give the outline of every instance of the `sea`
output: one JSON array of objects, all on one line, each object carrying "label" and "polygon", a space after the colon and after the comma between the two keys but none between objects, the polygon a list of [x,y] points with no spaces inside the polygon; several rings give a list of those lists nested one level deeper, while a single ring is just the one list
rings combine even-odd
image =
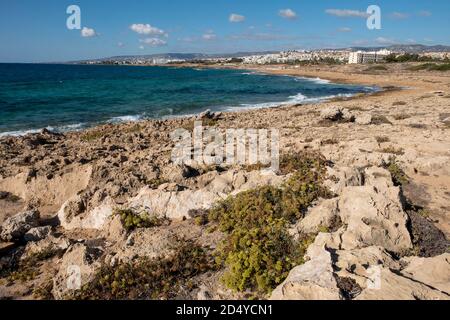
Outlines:
[{"label": "sea", "polygon": [[80,130],[100,124],[136,121],[143,119],[162,119],[197,114],[208,109],[212,111],[236,111],[245,109],[271,107],[287,104],[303,104],[316,102],[334,97],[348,97],[360,93],[370,93],[380,90],[375,87],[334,83],[321,79],[265,74],[250,71],[231,69],[206,69],[146,66],[123,66],[44,64],[0,64],[0,136],[17,136],[40,131],[44,128],[60,132]]}]

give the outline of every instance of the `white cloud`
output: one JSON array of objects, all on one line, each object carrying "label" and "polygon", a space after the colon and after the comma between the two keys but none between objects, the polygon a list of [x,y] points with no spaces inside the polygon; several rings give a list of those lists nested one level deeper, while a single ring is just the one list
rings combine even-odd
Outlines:
[{"label": "white cloud", "polygon": [[144,39],[140,39],[139,41],[144,44],[148,45],[152,47],[159,47],[167,45],[167,42],[161,39],[157,38],[146,38]]},{"label": "white cloud", "polygon": [[230,15],[229,20],[229,21],[233,23],[237,23],[245,21],[245,16],[237,14],[234,14],[234,13]]},{"label": "white cloud", "polygon": [[120,42],[118,42],[117,45],[119,47],[123,47],[126,45],[124,43]]},{"label": "white cloud", "polygon": [[81,31],[81,36],[83,37],[90,38],[88,37],[93,37],[97,36],[97,34],[95,30],[91,28],[83,27],[83,29]]},{"label": "white cloud", "polygon": [[296,12],[291,9],[281,9],[283,10],[279,10],[279,16],[283,17],[284,18],[292,20],[297,18],[297,16]]},{"label": "white cloud", "polygon": [[375,41],[380,44],[394,44],[397,42],[394,40],[389,38],[381,37],[377,37]]},{"label": "white cloud", "polygon": [[400,12],[394,12],[390,14],[390,17],[394,19],[407,19],[409,16],[409,14]]},{"label": "white cloud", "polygon": [[346,27],[342,27],[337,30],[340,32],[350,32],[353,30],[350,28]]},{"label": "white cloud", "polygon": [[140,48],[138,49],[144,50],[146,48],[142,45],[138,47]]},{"label": "white cloud", "polygon": [[162,36],[162,35],[166,36],[167,34],[162,30],[156,27],[154,27],[149,24],[132,24],[130,27],[131,30],[139,34],[148,35],[158,35]]},{"label": "white cloud", "polygon": [[367,18],[369,15],[365,12],[356,10],[342,9],[327,9],[325,12],[330,15],[336,16],[339,17],[352,17]]}]

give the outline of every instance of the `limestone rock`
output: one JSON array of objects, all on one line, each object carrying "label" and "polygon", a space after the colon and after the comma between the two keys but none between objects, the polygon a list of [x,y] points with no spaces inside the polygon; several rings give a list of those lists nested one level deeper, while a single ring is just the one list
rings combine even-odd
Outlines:
[{"label": "limestone rock", "polygon": [[379,274],[377,275],[377,279],[371,287],[365,289],[355,300],[449,300],[450,296],[444,293],[434,289],[419,282],[406,278],[391,271],[387,268],[380,268]]},{"label": "limestone rock", "polygon": [[298,222],[295,227],[296,231],[299,233],[309,234],[318,232],[322,228],[334,228],[338,218],[338,198],[324,200],[314,207],[309,210],[305,217]]},{"label": "limestone rock", "polygon": [[63,227],[67,230],[80,229],[95,229],[99,230],[103,229],[106,224],[111,216],[113,212],[114,203],[112,199],[108,197],[104,201],[101,205],[85,212],[79,213],[74,217],[72,209],[75,203],[79,203],[79,197],[77,196],[65,202],[57,214],[61,225]]},{"label": "limestone rock", "polygon": [[162,171],[162,177],[163,179],[168,181],[177,183],[181,183],[187,178],[193,177],[199,174],[198,173],[197,171],[191,167],[186,165],[181,165],[171,164],[169,165],[164,167]]},{"label": "limestone rock", "polygon": [[52,230],[50,226],[45,226],[41,227],[38,227],[30,229],[24,236],[24,240],[28,242],[34,242],[39,241],[45,238],[50,234]]},{"label": "limestone rock", "polygon": [[353,122],[355,121],[355,117],[347,108],[343,108],[341,112],[342,112],[342,119],[348,122]]},{"label": "limestone rock", "polygon": [[30,210],[18,214],[5,220],[1,227],[0,238],[5,241],[20,240],[31,228],[39,226],[40,213],[36,210]]},{"label": "limestone rock", "polygon": [[74,291],[79,289],[91,280],[100,266],[98,259],[102,252],[99,248],[91,247],[79,243],[72,246],[64,255],[60,264],[59,270],[53,281],[53,294],[56,299],[63,299]]},{"label": "limestone rock", "polygon": [[415,280],[446,293],[450,295],[450,254],[447,253],[442,255],[430,258],[410,257],[402,259],[402,262],[409,264],[401,272],[404,276],[409,277]]},{"label": "limestone rock", "polygon": [[372,115],[368,113],[366,113],[364,114],[358,115],[355,120],[356,123],[360,125],[370,125],[372,122]]},{"label": "limestone rock", "polygon": [[338,287],[333,272],[331,257],[330,253],[322,248],[320,254],[316,255],[313,259],[293,269],[289,274],[286,280],[274,290],[271,296],[270,300],[338,300],[342,299],[339,288]]},{"label": "limestone rock", "polygon": [[40,241],[32,242],[28,242],[26,247],[26,251],[27,255],[32,254],[38,254],[48,250],[60,251],[64,251],[68,249],[71,245],[71,241],[67,238],[63,236],[59,237],[55,236],[51,234]]},{"label": "limestone rock", "polygon": [[336,106],[330,106],[332,107],[328,107],[322,110],[320,114],[320,118],[321,120],[325,120],[336,121],[342,118],[342,109]]},{"label": "limestone rock", "polygon": [[142,189],[136,197],[130,199],[127,206],[139,210],[144,210],[161,217],[165,217],[171,219],[178,219],[189,218],[189,211],[199,209],[209,209],[214,203],[227,197],[230,193],[234,194],[254,188],[261,185],[276,185],[281,183],[285,178],[279,177],[273,172],[265,172],[255,171],[246,174],[244,178],[240,176],[237,171],[231,170],[223,174],[214,176],[210,183],[201,189],[193,190],[188,189],[184,190],[153,190],[147,187]]},{"label": "limestone rock", "polygon": [[328,179],[324,181],[324,185],[332,192],[335,194],[340,194],[345,187],[350,186],[361,186],[363,183],[363,177],[360,171],[356,168],[347,167],[343,167],[337,168],[327,167],[327,173]]},{"label": "limestone rock", "polygon": [[412,242],[407,227],[408,218],[402,207],[400,200],[400,190],[396,187],[392,187],[379,189],[369,185],[370,186],[348,187],[344,189],[339,202],[340,216],[343,223],[347,225],[346,231],[342,234],[342,247],[347,250],[361,248],[374,245],[383,247],[392,252],[401,254],[412,248]]}]

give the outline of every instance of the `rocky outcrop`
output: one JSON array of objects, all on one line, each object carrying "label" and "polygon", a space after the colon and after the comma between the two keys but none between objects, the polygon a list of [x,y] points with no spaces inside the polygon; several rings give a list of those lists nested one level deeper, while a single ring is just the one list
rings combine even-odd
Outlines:
[{"label": "rocky outcrop", "polygon": [[67,230],[78,229],[94,229],[101,230],[109,220],[113,213],[114,202],[109,198],[105,199],[103,203],[97,207],[90,209],[86,209],[82,199],[78,196],[75,197],[67,201],[60,209],[57,214],[59,220],[62,227],[63,227]]},{"label": "rocky outcrop", "polygon": [[348,109],[336,106],[331,106],[321,110],[320,117],[321,121],[336,121],[353,122],[355,119],[354,115],[348,110]]},{"label": "rocky outcrop", "polygon": [[322,229],[334,229],[338,225],[340,225],[339,211],[338,206],[338,198],[322,200],[319,204],[309,210],[305,217],[298,222],[291,230],[291,234],[295,235],[298,234],[310,234],[319,232]]},{"label": "rocky outcrop", "polygon": [[40,213],[36,210],[29,210],[31,211],[26,211],[9,218],[5,220],[1,227],[0,238],[4,241],[12,241],[19,240],[31,229],[39,225]]},{"label": "rocky outcrop", "polygon": [[[399,260],[391,255],[400,256],[409,253],[412,248],[411,238],[407,228],[408,218],[402,207],[400,189],[393,185],[390,173],[385,169],[377,167],[369,167],[364,170],[364,186],[345,186],[337,198],[322,201],[317,205],[309,210],[305,217],[291,231],[300,234],[322,232],[317,235],[313,244],[309,246],[305,258],[309,260],[304,264],[293,269],[285,282],[276,288],[272,295],[271,299],[362,299],[450,299],[448,291],[450,281],[449,254],[428,258],[409,257]],[[342,222],[341,228],[324,232],[338,216]]]},{"label": "rocky outcrop", "polygon": [[189,211],[199,209],[208,209],[216,202],[227,197],[230,193],[234,194],[263,185],[276,185],[281,183],[285,177],[278,176],[272,172],[267,172],[255,171],[244,174],[235,170],[231,170],[223,174],[216,174],[204,188],[196,190],[186,189],[188,190],[164,190],[164,186],[156,190],[149,188],[142,189],[138,195],[130,200],[127,206],[129,207],[147,211],[157,216],[172,219],[178,219],[189,218]]},{"label": "rocky outcrop", "polygon": [[313,259],[300,266],[293,269],[289,274],[286,280],[274,290],[271,296],[270,300],[339,300],[342,298],[333,271],[330,253],[323,248],[320,252],[315,255]]},{"label": "rocky outcrop", "polygon": [[410,257],[402,259],[402,263],[408,265],[402,269],[401,274],[407,277],[426,284],[431,287],[450,295],[450,254],[448,253],[442,255],[430,258]]},{"label": "rocky outcrop", "polygon": [[50,226],[42,226],[44,227],[39,227],[30,229],[24,236],[24,240],[28,242],[36,242],[45,239],[51,233],[52,229]]},{"label": "rocky outcrop", "polygon": [[92,280],[93,277],[100,266],[99,257],[102,253],[101,249],[94,247],[90,247],[84,244],[78,243],[69,248],[62,258],[58,272],[54,278],[53,283],[53,288],[52,293],[56,299],[63,299],[69,297],[70,294],[79,289],[85,284]]},{"label": "rocky outcrop", "polygon": [[368,113],[363,113],[365,114],[358,115],[355,120],[356,124],[363,125],[370,125],[372,122],[372,115]]}]

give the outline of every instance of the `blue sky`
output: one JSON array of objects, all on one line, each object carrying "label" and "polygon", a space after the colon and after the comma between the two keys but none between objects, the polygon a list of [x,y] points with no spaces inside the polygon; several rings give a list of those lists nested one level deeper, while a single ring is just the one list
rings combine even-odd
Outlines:
[{"label": "blue sky", "polygon": [[[122,55],[150,54],[168,52],[189,52],[222,53],[249,51],[320,48],[383,45],[395,43],[450,44],[450,0],[421,1],[403,0],[342,0],[338,1],[324,0],[165,0],[84,0],[80,1],[52,0],[0,0],[0,62],[31,62],[64,61]],[[380,6],[382,13],[382,30],[367,30],[366,19],[361,15],[371,3]],[[83,38],[81,30],[68,30],[66,26],[66,8],[73,3],[81,8],[81,25],[85,29]]]}]

